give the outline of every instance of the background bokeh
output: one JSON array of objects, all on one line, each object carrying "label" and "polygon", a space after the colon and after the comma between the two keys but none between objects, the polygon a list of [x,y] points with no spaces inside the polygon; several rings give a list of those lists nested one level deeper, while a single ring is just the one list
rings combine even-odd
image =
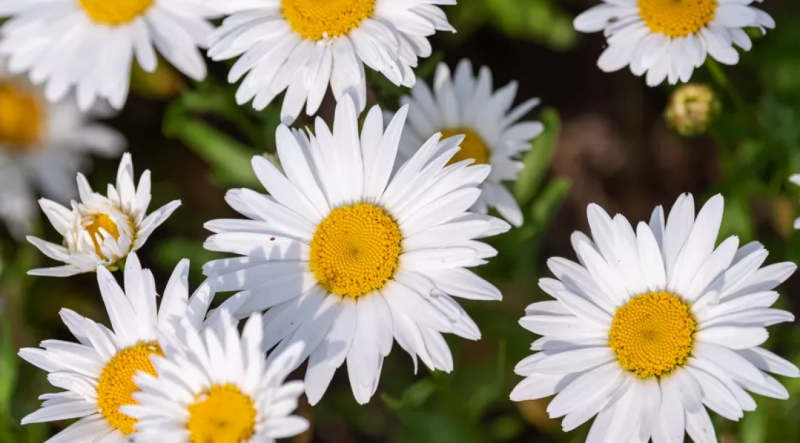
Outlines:
[{"label": "background bokeh", "polygon": [[[313,428],[294,442],[433,442],[583,442],[589,425],[567,434],[545,412],[548,399],[514,404],[507,396],[519,379],[512,371],[535,337],[517,325],[526,305],[546,297],[537,287],[537,279],[548,274],[545,262],[551,256],[575,257],[568,239],[573,230],[587,230],[585,207],[593,201],[632,220],[646,219],[655,204],[669,207],[681,192],[692,192],[699,201],[719,192],[727,199],[721,236],[738,235],[743,243],[758,238],[771,252],[768,262],[800,261],[800,235],[792,229],[800,191],[787,178],[800,170],[800,4],[795,0],[767,0],[759,6],[776,18],[777,28],[755,42],[736,67],[696,70],[693,81],[707,83],[717,91],[724,107],[718,121],[703,135],[687,140],[671,129],[663,117],[673,87],[649,88],[626,70],[606,75],[595,66],[605,42],[601,35],[578,35],[572,28],[572,17],[597,2],[593,0],[459,0],[458,5],[444,8],[459,34],[434,37],[435,55],[423,63],[417,76],[429,80],[436,62],[444,60],[452,66],[463,57],[491,67],[497,87],[515,79],[520,84],[517,101],[539,96],[545,104],[529,116],[544,121],[547,128],[526,159],[527,169],[514,189],[527,217],[525,225],[490,241],[501,254],[477,271],[503,290],[503,302],[463,302],[484,334],[479,343],[448,337],[456,361],[453,374],[431,373],[422,366],[415,376],[410,358],[397,346],[386,361],[378,393],[368,406],[359,407],[353,399],[345,371],[340,369],[323,401],[313,410],[305,403],[299,411],[310,419]],[[225,83],[226,64],[210,64],[211,77],[199,85],[185,80],[167,68],[150,75],[135,71],[133,92],[124,110],[108,122],[127,137],[138,173],[149,168],[153,174],[153,208],[177,198],[184,204],[155,234],[140,253],[143,263],[154,271],[160,289],[181,257],[191,258],[193,287],[202,282],[201,265],[217,255],[203,250],[205,220],[236,216],[223,201],[225,190],[234,186],[261,189],[249,167],[250,156],[274,151],[273,133],[278,123],[278,104],[258,113],[233,103],[234,87]],[[42,442],[69,423],[19,427],[19,419],[37,408],[39,394],[53,391],[43,372],[19,360],[15,351],[48,338],[72,339],[57,314],[65,306],[96,320],[107,322],[93,274],[64,279],[26,277],[27,269],[53,264],[28,245],[16,243],[0,226],[0,313],[0,442]],[[736,424],[713,416],[720,441],[727,443],[800,442],[800,379],[781,379],[793,397],[788,402],[757,397],[758,409]],[[800,325],[785,324],[772,327],[767,347],[800,365]],[[379,75],[370,75],[371,100],[391,109],[404,91],[389,84]],[[800,277],[792,277],[783,287],[779,308],[800,313]],[[96,159],[90,179],[97,190],[115,178],[116,162]],[[40,222],[39,233],[53,241],[60,241],[52,228]],[[330,119],[334,103],[329,96],[320,114]]]}]

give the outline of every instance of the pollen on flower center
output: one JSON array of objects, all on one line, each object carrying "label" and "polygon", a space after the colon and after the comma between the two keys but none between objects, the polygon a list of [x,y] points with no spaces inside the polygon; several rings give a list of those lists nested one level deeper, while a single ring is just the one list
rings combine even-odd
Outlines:
[{"label": "pollen on flower center", "polygon": [[442,137],[443,139],[458,135],[466,135],[460,146],[461,150],[454,155],[448,164],[453,164],[468,159],[474,159],[476,164],[489,164],[490,154],[488,148],[481,136],[471,129],[463,128],[455,128],[442,131]]},{"label": "pollen on flower center", "polygon": [[98,409],[109,425],[126,435],[134,434],[135,419],[118,411],[121,406],[137,404],[132,395],[139,390],[132,378],[140,371],[156,376],[156,371],[150,360],[150,356],[154,354],[161,356],[165,355],[157,342],[144,342],[118,352],[106,365],[103,369],[96,388]]},{"label": "pollen on flower center", "polygon": [[78,0],[79,5],[94,22],[101,24],[114,26],[128,23],[132,21],[149,10],[149,9],[156,0]]},{"label": "pollen on flower center", "polygon": [[316,41],[325,38],[330,38],[342,36],[359,27],[364,20],[374,15],[377,0],[281,0],[281,6],[283,14],[293,30],[304,38]]},{"label": "pollen on flower center", "polygon": [[668,375],[675,369],[685,363],[692,350],[696,326],[696,322],[691,313],[690,307],[677,296],[666,292],[654,292],[635,297],[616,311],[610,331],[609,345],[615,352],[621,366],[626,370],[635,374],[640,378],[661,377]]},{"label": "pollen on flower center", "polygon": [[187,424],[191,443],[237,443],[249,441],[255,431],[257,413],[253,401],[235,386],[227,384],[213,386],[209,391],[199,396],[193,404],[188,406],[189,418]]},{"label": "pollen on flower center", "polygon": [[110,235],[116,240],[118,240],[120,236],[119,228],[109,215],[101,213],[91,216],[87,222],[90,223],[84,228],[89,234],[94,244],[95,250],[99,256],[104,257],[101,251],[101,246],[104,240],[104,237],[99,229],[102,229]]},{"label": "pollen on flower center", "polygon": [[367,203],[358,203],[351,206],[345,206],[335,209],[319,224],[311,242],[310,267],[319,283],[332,293],[344,296],[358,297],[383,287],[396,270],[401,249],[402,236],[398,225],[387,212],[377,206]]},{"label": "pollen on flower center", "polygon": [[685,36],[698,32],[713,20],[718,6],[718,0],[638,0],[638,8],[641,16],[652,32],[665,34],[673,38]]},{"label": "pollen on flower center", "polygon": [[44,124],[44,110],[38,98],[31,92],[7,82],[0,82],[0,145],[9,150],[17,152],[23,152],[35,148],[42,135]]}]

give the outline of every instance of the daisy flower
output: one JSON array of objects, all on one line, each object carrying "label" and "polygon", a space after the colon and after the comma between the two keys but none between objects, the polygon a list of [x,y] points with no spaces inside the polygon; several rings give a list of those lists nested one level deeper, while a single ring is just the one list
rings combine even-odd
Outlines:
[{"label": "daisy flower", "polygon": [[667,78],[670,84],[689,81],[695,68],[701,66],[709,55],[721,63],[731,65],[738,63],[739,55],[733,44],[745,50],[751,49],[752,43],[743,27],[759,27],[764,34],[766,28],[774,29],[775,21],[766,13],[749,5],[755,0],[603,0],[602,4],[596,6],[575,18],[574,27],[580,32],[594,32],[603,31],[609,45],[599,58],[598,65],[605,72],[617,71],[629,65],[632,73],[638,76],[646,75],[646,81],[649,86],[657,86]]},{"label": "daisy flower", "polygon": [[116,131],[92,121],[88,115],[79,112],[74,101],[68,99],[55,104],[48,103],[36,88],[26,81],[7,72],[4,64],[0,59],[0,219],[4,220],[12,234],[19,239],[30,233],[37,214],[36,201],[36,190],[48,197],[61,202],[69,201],[77,192],[73,180],[77,172],[86,166],[88,154],[93,153],[108,157],[120,155],[125,145],[125,139]]},{"label": "daisy flower", "polygon": [[206,74],[205,63],[200,51],[214,27],[206,20],[212,16],[199,0],[52,0],[42,1],[20,0],[0,0],[0,16],[12,17],[0,28],[0,54],[9,56],[9,68],[14,73],[28,72],[31,80],[37,84],[45,83],[44,96],[55,103],[75,87],[80,108],[87,111],[98,98],[107,99],[114,108],[122,109],[128,95],[131,69],[134,57],[145,72],[154,72],[157,66],[156,50],[175,67],[194,80],[202,80]]},{"label": "daisy flower", "polygon": [[243,256],[208,262],[204,268],[214,291],[242,291],[223,303],[237,319],[269,308],[265,316],[264,351],[277,345],[274,355],[297,341],[307,343],[301,358],[310,357],[305,379],[308,400],[315,405],[322,397],[336,369],[346,361],[351,385],[358,403],[366,403],[376,391],[384,357],[390,354],[394,339],[412,356],[416,368],[417,356],[430,368],[451,371],[454,361],[441,333],[452,333],[475,341],[481,336],[477,327],[451,295],[476,300],[501,300],[500,291],[465,268],[481,265],[497,251],[475,239],[506,231],[510,225],[489,216],[466,212],[480,196],[479,186],[490,173],[490,165],[470,165],[468,160],[445,166],[457,152],[462,136],[440,141],[440,133],[430,138],[423,147],[391,176],[408,108],[404,106],[384,130],[381,109],[372,108],[359,135],[357,111],[349,96],[338,103],[332,132],[324,121],[317,118],[315,134],[290,131],[285,125],[278,128],[276,137],[277,151],[286,176],[265,158],[255,157],[252,166],[270,196],[247,189],[231,190],[226,198],[231,207],[251,220],[215,220],[205,225],[213,233],[204,246],[209,250],[235,253]]},{"label": "daisy flower", "polygon": [[164,356],[152,355],[151,359],[158,376],[145,372],[133,378],[141,390],[132,395],[138,404],[123,406],[122,411],[138,420],[133,438],[135,442],[167,441],[173,443],[211,442],[264,443],[300,434],[310,426],[304,418],[290,415],[298,406],[298,398],[303,392],[303,381],[283,382],[297,363],[303,348],[303,343],[297,343],[277,357],[268,366],[262,349],[263,331],[261,314],[255,314],[248,320],[240,337],[237,322],[226,312],[222,311],[221,321],[201,334],[193,327],[188,327],[179,341],[185,345],[165,349]]},{"label": "daisy flower", "polygon": [[416,81],[413,69],[417,66],[419,57],[430,57],[431,46],[427,38],[437,31],[455,31],[438,5],[454,5],[456,0],[280,0],[248,1],[208,0],[208,4],[229,16],[210,38],[209,58],[219,61],[241,56],[231,69],[228,79],[232,84],[245,77],[236,95],[237,102],[241,105],[252,100],[254,109],[261,110],[271,103],[277,95],[286,90],[281,113],[282,120],[288,125],[295,120],[305,106],[307,115],[316,114],[329,85],[338,101],[345,92],[353,96],[360,113],[366,106],[366,85],[364,65],[382,73],[394,84],[411,87]]},{"label": "daisy flower", "polygon": [[401,98],[402,104],[410,104],[409,121],[401,140],[400,150],[405,158],[411,157],[427,138],[440,131],[445,138],[455,135],[465,135],[460,150],[451,160],[451,164],[466,159],[474,159],[476,164],[490,164],[492,168],[489,176],[481,187],[483,193],[473,208],[476,212],[486,213],[489,207],[494,207],[511,224],[518,227],[523,224],[523,215],[514,197],[501,182],[514,181],[524,166],[516,157],[531,148],[531,141],[543,131],[543,125],[539,122],[517,122],[539,103],[539,99],[530,99],[511,110],[511,106],[516,96],[517,83],[513,82],[493,93],[491,71],[484,65],[476,78],[470,61],[462,60],[457,67],[453,79],[447,64],[439,64],[433,84],[433,94],[427,84],[419,82],[412,88],[411,95]]},{"label": "daisy flower", "polygon": [[178,320],[199,330],[212,296],[208,286],[201,286],[192,297],[188,298],[188,260],[184,260],[177,266],[168,283],[161,302],[160,309],[156,309],[156,290],[152,274],[141,266],[135,254],[128,256],[124,277],[124,292],[107,268],[100,267],[97,271],[98,284],[113,329],[108,328],[67,309],[61,309],[61,318],[79,343],[48,339],[40,344],[42,348],[28,348],[20,350],[19,355],[28,362],[48,372],[48,381],[54,386],[65,391],[41,395],[42,408],[22,419],[23,424],[80,419],[50,439],[46,443],[87,442],[126,442],[126,436],[133,434],[136,419],[123,413],[119,408],[135,403],[133,395],[138,389],[132,378],[139,372],[156,374],[150,356],[170,352],[170,345],[159,341],[159,332],[175,331]]},{"label": "daisy flower", "polygon": [[126,153],[123,157],[118,171],[116,188],[109,184],[107,197],[93,191],[86,178],[79,172],[77,180],[81,201],[73,201],[71,210],[55,202],[45,199],[40,200],[40,206],[58,233],[64,237],[63,246],[29,236],[28,240],[48,257],[65,263],[64,266],[29,271],[29,275],[64,277],[93,271],[100,266],[114,267],[129,254],[140,249],[155,229],[163,223],[180,205],[180,201],[174,201],[146,216],[151,197],[150,171],[145,171],[140,180],[138,187],[134,184],[134,173],[130,154]]},{"label": "daisy flower", "polygon": [[596,204],[587,209],[593,240],[578,232],[571,238],[581,264],[561,258],[551,258],[547,264],[557,279],[542,278],[539,286],[556,300],[531,304],[520,322],[523,327],[543,337],[533,343],[532,350],[541,351],[519,362],[515,372],[526,377],[510,395],[517,402],[555,395],[547,409],[551,418],[562,417],[564,431],[571,430],[597,415],[588,437],[587,442],[684,442],[684,432],[696,443],[716,442],[715,429],[705,408],[735,422],[757,406],[748,391],[773,398],[788,399],[788,391],[766,372],[792,377],[800,376],[796,366],[760,346],[768,339],[767,326],[795,320],[791,313],[769,308],[779,297],[773,289],[789,277],[797,267],[790,262],[761,267],[769,252],[756,242],[739,247],[738,237],[731,236],[715,247],[723,213],[723,197],[713,196],[695,216],[693,196],[686,194],[679,197],[665,222],[662,207],[655,208],[649,223],[640,222],[635,230],[623,215],[612,218]]}]

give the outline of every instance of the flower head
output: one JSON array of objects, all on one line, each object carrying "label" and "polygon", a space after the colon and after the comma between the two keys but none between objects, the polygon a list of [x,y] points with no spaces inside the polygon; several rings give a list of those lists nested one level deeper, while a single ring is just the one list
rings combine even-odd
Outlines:
[{"label": "flower head", "polygon": [[64,246],[44,241],[35,237],[28,237],[29,241],[50,258],[64,262],[65,266],[32,270],[28,274],[35,275],[63,277],[96,270],[99,266],[114,267],[131,253],[140,249],[155,229],[163,223],[180,205],[180,201],[174,201],[160,208],[150,215],[146,215],[151,199],[150,171],[145,171],[140,180],[138,187],[134,184],[131,154],[124,154],[119,168],[116,187],[109,185],[107,196],[94,192],[83,175],[78,173],[78,185],[81,201],[73,201],[71,210],[55,202],[45,199],[40,200],[40,205],[58,233],[64,238]]},{"label": "flower head", "polygon": [[502,217],[515,226],[522,226],[523,215],[514,197],[503,184],[504,181],[515,181],[524,164],[517,159],[519,155],[529,150],[533,139],[543,131],[543,125],[536,121],[518,121],[539,103],[539,99],[530,99],[511,109],[518,88],[515,81],[496,91],[492,91],[492,73],[487,67],[482,67],[477,77],[473,72],[473,65],[467,60],[462,60],[457,67],[453,78],[447,65],[442,63],[438,66],[433,84],[433,90],[423,82],[419,82],[413,87],[411,95],[401,98],[402,104],[410,104],[409,123],[405,128],[400,148],[401,154],[409,159],[431,135],[442,132],[444,138],[456,135],[464,135],[460,150],[451,160],[451,164],[470,158],[477,164],[488,164],[492,166],[491,173],[481,187],[481,196],[472,209],[485,214],[490,207],[496,208]]},{"label": "flower head", "polygon": [[480,185],[490,173],[490,166],[466,160],[449,165],[463,136],[440,141],[441,134],[435,134],[392,175],[408,107],[402,108],[385,129],[380,108],[372,107],[359,134],[355,104],[346,96],[338,105],[332,132],[322,119],[317,119],[316,133],[293,132],[282,125],[276,135],[278,153],[285,175],[264,157],[254,157],[253,168],[270,195],[266,196],[246,188],[229,191],[227,203],[250,220],[214,220],[205,226],[216,234],[206,241],[206,249],[242,255],[206,263],[204,270],[215,291],[241,291],[221,305],[239,318],[266,309],[264,351],[277,345],[274,355],[299,340],[307,344],[301,359],[309,358],[305,389],[312,405],[321,399],[336,369],[346,362],[351,385],[358,403],[367,403],[377,388],[384,357],[390,353],[394,339],[414,358],[418,357],[432,369],[453,370],[453,359],[441,333],[453,333],[472,340],[480,338],[477,326],[450,295],[479,300],[500,300],[500,291],[467,269],[482,264],[497,251],[476,239],[507,231],[508,224],[496,218],[467,211],[480,198]]},{"label": "flower head", "polygon": [[264,2],[231,2],[227,0],[210,0],[209,5],[229,15],[211,37],[209,55],[213,60],[223,60],[241,56],[231,69],[228,79],[232,83],[244,78],[236,95],[237,103],[242,104],[252,101],[255,109],[262,110],[282,92],[286,91],[280,116],[286,125],[295,120],[305,106],[308,116],[316,113],[330,84],[334,97],[338,100],[345,94],[351,95],[359,112],[366,107],[366,81],[364,65],[383,74],[396,85],[411,86],[417,81],[414,72],[419,58],[431,56],[431,46],[427,39],[437,31],[453,31],[444,13],[437,5],[454,3],[446,0],[272,0]]},{"label": "flower head", "polygon": [[168,340],[177,344],[165,350],[164,355],[153,355],[151,359],[158,375],[146,372],[133,377],[141,390],[133,395],[137,403],[122,407],[124,412],[138,420],[133,442],[168,441],[172,443],[241,443],[273,441],[278,438],[292,437],[308,429],[308,422],[301,417],[290,415],[297,407],[299,397],[303,392],[303,381],[284,382],[285,378],[298,363],[304,345],[298,342],[267,365],[262,347],[263,329],[261,314],[255,314],[247,322],[240,337],[237,322],[226,312],[220,312],[218,321],[201,333],[190,326]]},{"label": "flower head", "polygon": [[612,218],[596,204],[587,208],[592,239],[578,232],[572,238],[580,263],[554,257],[547,262],[556,279],[542,278],[539,286],[556,300],[530,304],[520,325],[542,336],[531,348],[539,352],[517,364],[516,372],[526,377],[510,395],[514,401],[537,399],[556,394],[546,410],[552,418],[563,417],[562,428],[570,431],[597,415],[587,440],[616,442],[683,441],[685,432],[696,442],[716,442],[714,427],[705,408],[735,422],[757,406],[747,391],[775,398],[789,398],[786,389],[766,372],[792,377],[800,376],[799,368],[760,346],[768,339],[767,326],[795,320],[791,313],[769,307],[779,298],[774,289],[797,269],[793,263],[782,263],[761,267],[768,254],[759,242],[739,247],[738,237],[727,238],[715,248],[723,212],[723,197],[714,195],[695,216],[693,196],[681,195],[666,220],[661,206],[655,209],[649,223],[641,222],[635,228],[620,214]]},{"label": "flower head", "polygon": [[179,322],[197,330],[201,329],[212,294],[207,286],[203,284],[190,299],[188,292],[188,260],[182,261],[176,268],[166,287],[159,309],[156,308],[156,289],[151,271],[142,268],[136,254],[131,254],[127,259],[123,290],[109,271],[102,267],[97,269],[97,279],[112,328],[106,327],[67,309],[61,311],[62,320],[79,343],[56,340],[46,340],[41,343],[41,348],[26,348],[19,351],[20,357],[49,373],[48,382],[65,391],[41,396],[44,402],[41,408],[22,419],[23,424],[70,419],[80,419],[58,434],[53,441],[99,440],[106,437],[119,441],[134,433],[137,419],[123,412],[124,407],[135,403],[134,395],[139,389],[133,379],[138,372],[157,374],[150,356],[171,353],[170,343],[159,339],[160,335],[176,331]]},{"label": "flower head", "polygon": [[752,41],[743,28],[758,27],[764,33],[766,28],[774,28],[775,22],[767,13],[750,6],[753,0],[603,0],[602,4],[596,6],[575,18],[574,25],[578,31],[587,32],[603,31],[608,41],[608,46],[599,59],[598,66],[605,72],[617,71],[629,65],[632,73],[638,76],[646,75],[646,83],[651,86],[659,85],[666,79],[671,84],[689,81],[695,68],[701,66],[709,55],[721,63],[732,65],[738,63],[739,55],[734,45],[746,50],[751,49]]}]

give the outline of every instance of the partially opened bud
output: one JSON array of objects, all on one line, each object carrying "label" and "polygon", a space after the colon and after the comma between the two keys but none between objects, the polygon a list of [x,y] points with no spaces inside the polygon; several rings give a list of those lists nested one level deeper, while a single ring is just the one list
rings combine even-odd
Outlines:
[{"label": "partially opened bud", "polygon": [[678,133],[686,137],[692,137],[704,134],[717,117],[721,109],[721,104],[712,88],[704,84],[696,84],[690,83],[678,87],[671,96],[665,115],[668,122]]}]

